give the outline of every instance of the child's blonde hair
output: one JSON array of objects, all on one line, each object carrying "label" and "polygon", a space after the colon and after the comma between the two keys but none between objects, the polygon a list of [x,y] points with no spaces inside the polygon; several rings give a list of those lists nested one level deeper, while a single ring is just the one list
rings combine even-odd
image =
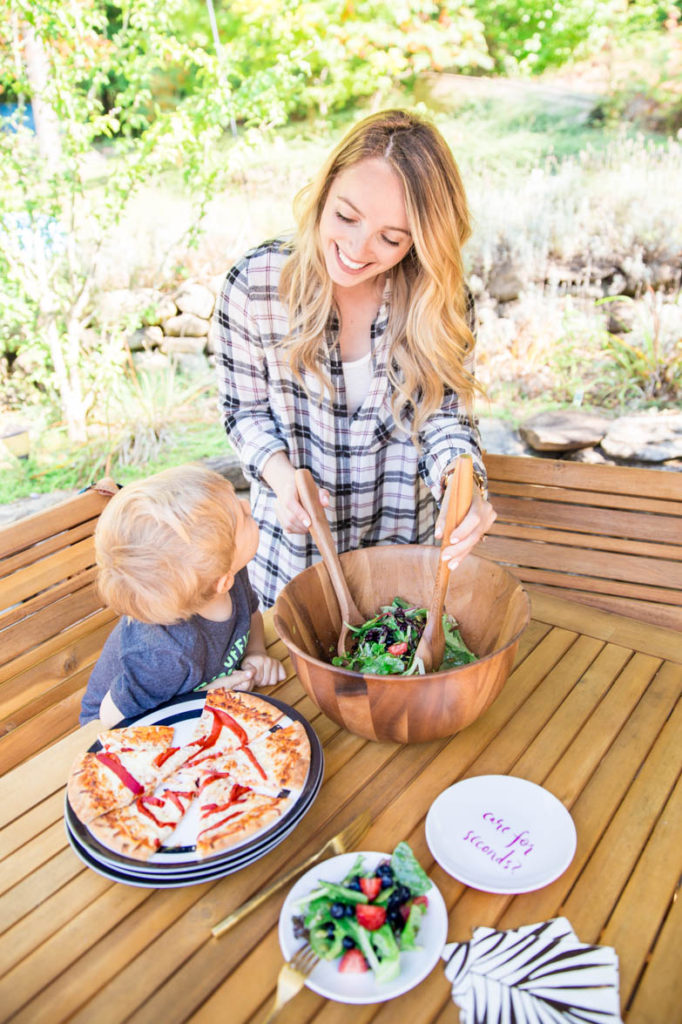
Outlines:
[{"label": "child's blonde hair", "polygon": [[117,614],[126,615],[147,623],[166,625],[191,617],[214,594],[217,581],[231,570],[235,556],[234,540],[238,501],[232,484],[218,473],[196,463],[166,470],[146,479],[125,486],[114,496],[101,514],[95,533],[95,546],[98,569],[98,588],[103,599]]}]

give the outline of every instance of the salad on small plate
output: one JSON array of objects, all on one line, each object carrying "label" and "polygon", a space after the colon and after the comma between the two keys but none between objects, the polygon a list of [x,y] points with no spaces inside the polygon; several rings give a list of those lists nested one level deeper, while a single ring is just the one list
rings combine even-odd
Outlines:
[{"label": "salad on small plate", "polygon": [[320,961],[306,981],[309,988],[325,997],[346,1003],[372,1003],[391,999],[411,989],[428,975],[438,961],[447,937],[448,914],[442,896],[423,870],[407,843],[400,843],[391,854],[376,852],[350,853],[331,858],[307,871],[290,891],[280,913],[279,940],[285,959],[289,960],[300,946],[307,940],[320,957]]}]

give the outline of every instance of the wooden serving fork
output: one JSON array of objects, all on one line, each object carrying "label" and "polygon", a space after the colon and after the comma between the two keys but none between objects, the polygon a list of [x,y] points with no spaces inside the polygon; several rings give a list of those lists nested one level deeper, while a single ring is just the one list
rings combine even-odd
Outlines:
[{"label": "wooden serving fork", "polygon": [[346,853],[353,848],[368,829],[370,822],[369,812],[364,812],[349,823],[344,829],[325,843],[316,853],[281,876],[264,889],[260,891],[212,928],[212,935],[218,937],[222,935],[303,871],[328,855],[333,854],[337,855]]}]

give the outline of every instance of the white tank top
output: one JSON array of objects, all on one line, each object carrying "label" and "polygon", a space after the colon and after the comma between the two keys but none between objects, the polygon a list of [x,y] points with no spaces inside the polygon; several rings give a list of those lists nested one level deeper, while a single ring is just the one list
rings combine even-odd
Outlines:
[{"label": "white tank top", "polygon": [[370,368],[371,350],[357,360],[342,362],[345,384],[348,415],[352,416],[363,403],[369,391],[371,377]]}]

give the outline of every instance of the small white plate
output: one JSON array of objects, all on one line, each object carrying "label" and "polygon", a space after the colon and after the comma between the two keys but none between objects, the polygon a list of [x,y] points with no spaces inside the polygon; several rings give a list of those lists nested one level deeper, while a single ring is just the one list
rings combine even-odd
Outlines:
[{"label": "small white plate", "polygon": [[[307,987],[326,998],[349,1004],[368,1004],[390,1000],[408,991],[424,979],[437,964],[447,939],[448,917],[447,909],[438,889],[432,884],[427,893],[428,906],[422,920],[417,939],[420,949],[410,952],[402,952],[400,958],[400,973],[395,980],[382,984],[376,983],[372,970],[362,974],[341,974],[338,970],[338,961],[320,961],[306,981]],[[307,871],[291,889],[283,905],[279,921],[279,940],[284,957],[288,961],[302,944],[301,938],[294,938],[292,917],[300,912],[295,903],[310,892],[320,880],[340,882],[353,866],[358,856],[363,855],[363,871],[371,871],[383,860],[390,859],[390,854],[361,851],[340,855],[324,861]]]},{"label": "small white plate", "polygon": [[539,785],[514,776],[486,775],[465,779],[442,792],[431,806],[426,818],[426,839],[432,854],[443,869],[456,879],[471,887],[491,893],[510,894],[534,891],[552,882],[564,872],[574,857],[577,840],[575,826],[569,812],[556,797]]}]

